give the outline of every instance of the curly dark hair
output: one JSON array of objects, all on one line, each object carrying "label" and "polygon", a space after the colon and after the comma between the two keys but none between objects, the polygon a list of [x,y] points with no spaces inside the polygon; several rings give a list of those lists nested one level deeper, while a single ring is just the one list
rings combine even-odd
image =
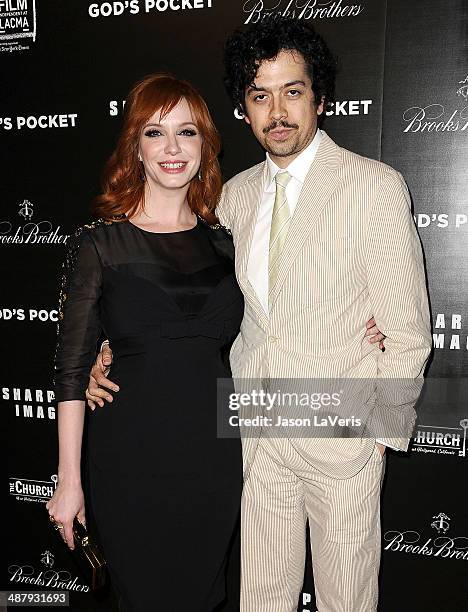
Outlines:
[{"label": "curly dark hair", "polygon": [[324,98],[324,111],[329,110],[335,94],[335,80],[337,68],[337,62],[322,37],[309,25],[301,21],[289,18],[276,20],[267,20],[251,25],[247,30],[236,30],[227,40],[224,51],[225,85],[228,93],[236,109],[244,113],[245,88],[254,82],[261,61],[275,59],[281,50],[296,51],[302,55],[306,63],[317,105]]}]

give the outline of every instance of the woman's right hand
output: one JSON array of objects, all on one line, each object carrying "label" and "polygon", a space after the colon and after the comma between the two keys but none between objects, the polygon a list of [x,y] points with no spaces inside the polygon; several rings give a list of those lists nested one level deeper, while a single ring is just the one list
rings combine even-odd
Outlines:
[{"label": "woman's right hand", "polygon": [[72,551],[74,548],[74,542],[72,525],[75,515],[85,527],[85,505],[83,492],[81,484],[68,484],[59,482],[59,483],[52,498],[47,502],[46,507],[50,515],[60,527],[61,536]]}]

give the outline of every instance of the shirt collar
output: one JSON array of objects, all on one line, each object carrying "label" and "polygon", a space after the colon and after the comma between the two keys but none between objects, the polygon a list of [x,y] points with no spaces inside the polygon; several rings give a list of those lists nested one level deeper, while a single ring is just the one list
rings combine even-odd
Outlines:
[{"label": "shirt collar", "polygon": [[320,129],[317,129],[315,136],[309,145],[285,168],[280,168],[272,160],[268,152],[266,155],[266,166],[267,174],[265,191],[272,192],[276,191],[275,177],[278,172],[283,172],[287,170],[291,176],[303,184],[309,169],[314,159],[320,143],[322,134]]}]

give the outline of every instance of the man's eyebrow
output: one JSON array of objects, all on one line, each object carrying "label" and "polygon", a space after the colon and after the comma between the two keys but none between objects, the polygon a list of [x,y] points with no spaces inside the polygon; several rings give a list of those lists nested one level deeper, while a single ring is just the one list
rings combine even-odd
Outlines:
[{"label": "man's eyebrow", "polygon": [[253,83],[251,83],[247,88],[248,92],[253,91],[268,91],[268,89],[266,88],[258,87]]},{"label": "man's eyebrow", "polygon": [[[251,83],[247,88],[247,93],[251,92],[252,91],[263,91],[267,92],[271,91],[269,88],[265,87],[257,86],[253,83]],[[290,81],[282,85],[280,89],[284,89],[295,85],[299,85],[306,86],[306,83],[302,80],[293,80],[295,81]]]},{"label": "man's eyebrow", "polygon": [[282,88],[285,88],[290,87],[294,85],[301,85],[306,86],[306,84],[304,81],[300,80],[293,80],[295,81],[286,82],[288,83],[284,84]]}]

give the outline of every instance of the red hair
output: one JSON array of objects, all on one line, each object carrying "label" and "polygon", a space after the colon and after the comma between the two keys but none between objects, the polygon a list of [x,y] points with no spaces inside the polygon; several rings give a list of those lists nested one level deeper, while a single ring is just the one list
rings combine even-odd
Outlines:
[{"label": "red hair", "polygon": [[156,73],[148,76],[134,86],[127,98],[124,115],[124,124],[115,149],[107,163],[104,170],[102,186],[103,192],[94,200],[93,211],[95,216],[105,219],[114,219],[124,215],[130,217],[136,213],[144,199],[145,184],[141,177],[141,164],[138,158],[138,149],[141,132],[148,121],[158,109],[163,118],[183,99],[187,101],[202,138],[201,164],[200,166],[201,180],[196,177],[191,181],[187,196],[190,209],[210,223],[218,222],[214,211],[221,195],[222,179],[218,158],[221,147],[221,141],[206,104],[196,89],[188,82],[164,73]]}]

